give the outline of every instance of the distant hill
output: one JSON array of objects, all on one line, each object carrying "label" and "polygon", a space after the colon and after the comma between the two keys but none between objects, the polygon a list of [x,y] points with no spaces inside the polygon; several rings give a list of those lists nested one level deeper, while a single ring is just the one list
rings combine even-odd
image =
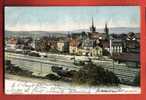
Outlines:
[{"label": "distant hill", "polygon": [[47,36],[51,36],[54,37],[52,36],[59,37],[64,37],[68,34],[66,34],[62,32],[54,32],[40,31],[5,31],[5,37],[15,36],[18,37],[23,37],[27,36],[32,37],[36,37],[37,38],[38,37]]},{"label": "distant hill", "polygon": [[[89,32],[89,29],[78,29],[80,30],[66,31],[7,31],[6,29],[5,33],[5,37],[14,36],[26,36],[37,37],[48,36],[63,37],[67,36],[67,33],[79,33],[85,31],[85,32]],[[140,28],[136,28],[122,27],[116,27],[114,28],[109,28],[109,33],[113,33],[117,34],[126,33],[126,34],[130,32],[139,33],[140,33]],[[103,33],[104,31],[104,29],[102,28],[100,29],[96,29],[97,32],[99,32]]]},{"label": "distant hill", "polygon": [[[139,33],[140,33],[140,28],[135,27],[137,28],[122,27],[112,27],[114,28],[109,28],[109,33],[113,33],[117,34],[126,33],[126,34],[130,32]],[[75,32],[83,32],[81,31],[89,32],[89,29],[82,29],[74,31]],[[95,30],[98,32],[99,32],[103,33],[104,31],[104,29],[102,28],[98,29]]]}]

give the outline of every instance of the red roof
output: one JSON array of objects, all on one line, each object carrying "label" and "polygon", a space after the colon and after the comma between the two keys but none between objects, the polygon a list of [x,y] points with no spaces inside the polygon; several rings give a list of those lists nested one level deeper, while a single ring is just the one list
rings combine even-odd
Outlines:
[{"label": "red roof", "polygon": [[77,47],[80,42],[78,41],[80,40],[74,39],[73,39],[69,41],[69,46]]}]

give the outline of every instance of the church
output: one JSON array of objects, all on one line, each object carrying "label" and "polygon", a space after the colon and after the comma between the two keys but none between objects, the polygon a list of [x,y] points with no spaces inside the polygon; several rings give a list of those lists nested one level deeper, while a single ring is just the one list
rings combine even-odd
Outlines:
[{"label": "church", "polygon": [[[76,51],[76,52],[73,53],[75,54],[79,55],[94,56],[102,56],[103,54],[103,48],[100,44],[99,46],[100,42],[101,41],[105,41],[109,42],[109,30],[107,26],[107,23],[105,24],[104,33],[97,32],[96,29],[95,25],[94,24],[94,20],[92,17],[92,25],[91,23],[90,31],[83,34],[83,32],[78,34],[77,36],[77,34],[73,34],[72,37],[72,41],[74,40],[78,40],[78,42],[75,42],[76,46],[74,51]],[[69,48],[71,49],[69,50],[71,54],[72,53],[73,49],[72,50],[73,46],[71,44]],[[76,35],[76,38],[73,39],[73,35],[75,37]],[[73,42],[69,43],[72,44],[72,43]]]},{"label": "church", "polygon": [[90,32],[88,32],[88,36],[89,38],[94,40],[99,39],[105,40],[109,40],[109,28],[107,27],[107,23],[105,24],[104,33],[97,32],[96,29],[95,25],[94,24],[94,19],[92,17],[92,24],[90,28]]}]

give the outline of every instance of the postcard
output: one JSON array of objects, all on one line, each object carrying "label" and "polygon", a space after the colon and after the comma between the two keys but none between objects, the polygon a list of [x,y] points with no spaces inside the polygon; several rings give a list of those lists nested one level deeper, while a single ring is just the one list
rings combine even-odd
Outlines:
[{"label": "postcard", "polygon": [[140,79],[140,71],[141,67],[140,62],[140,36],[141,32],[140,19],[140,6],[49,6],[45,7],[21,6],[4,6],[4,45],[4,55],[5,87],[5,94],[141,94]]}]

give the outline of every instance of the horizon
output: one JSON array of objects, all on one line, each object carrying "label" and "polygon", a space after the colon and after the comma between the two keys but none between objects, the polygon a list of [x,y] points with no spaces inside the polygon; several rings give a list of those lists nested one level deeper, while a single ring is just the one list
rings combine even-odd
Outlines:
[{"label": "horizon", "polygon": [[91,22],[93,16],[94,20],[94,25],[96,29],[100,29],[104,28],[106,22],[108,23],[108,27],[111,28],[125,27],[130,28],[140,28],[140,11],[138,6],[86,6],[80,7],[82,6],[72,7],[61,7],[63,6],[58,7],[52,6],[54,7],[5,7],[5,30],[12,31],[71,31],[83,29],[89,29],[89,26],[90,28],[92,23]]},{"label": "horizon", "polygon": [[[26,32],[24,31],[28,32],[34,31],[38,32],[36,31],[40,32],[38,31],[43,32],[65,32],[78,31],[78,30],[81,31],[79,30],[83,31],[86,30],[84,31],[89,30],[90,32],[90,30],[86,28],[87,29],[79,29],[67,31],[59,30],[57,31],[53,30],[55,31],[51,30],[53,31],[45,30],[5,30],[5,31],[18,32],[22,31],[23,33],[23,31]],[[134,28],[141,29],[138,27],[110,27],[109,30],[115,28]],[[96,30],[100,30],[102,29],[104,32],[104,26],[103,28],[96,28]],[[99,31],[97,31],[97,32],[98,32]]]}]

